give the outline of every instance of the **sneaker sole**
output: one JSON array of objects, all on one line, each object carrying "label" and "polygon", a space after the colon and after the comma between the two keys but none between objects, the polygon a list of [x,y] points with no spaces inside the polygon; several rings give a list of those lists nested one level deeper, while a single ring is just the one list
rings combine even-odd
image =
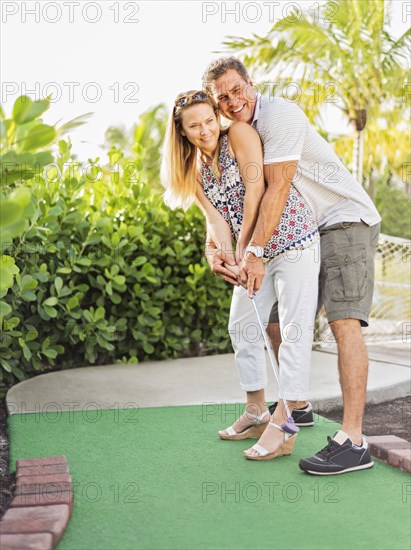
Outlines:
[{"label": "sneaker sole", "polygon": [[368,469],[374,466],[373,462],[363,465],[339,471],[333,472],[322,472],[307,470],[303,470],[307,473],[313,475],[320,475],[324,476],[329,475],[337,475],[361,470]]}]

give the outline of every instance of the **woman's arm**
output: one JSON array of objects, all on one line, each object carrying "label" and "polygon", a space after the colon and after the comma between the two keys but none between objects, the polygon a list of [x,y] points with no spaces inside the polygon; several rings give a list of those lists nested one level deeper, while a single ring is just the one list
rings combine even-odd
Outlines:
[{"label": "woman's arm", "polygon": [[265,191],[263,164],[263,150],[259,135],[251,126],[243,122],[236,122],[231,125],[228,136],[229,147],[237,161],[246,191],[245,193],[243,211],[243,220],[237,244],[237,263],[241,262],[245,248],[249,243],[257,220],[260,203]]},{"label": "woman's arm", "polygon": [[207,233],[206,254],[212,253],[213,249],[217,249],[219,254],[225,263],[231,265],[235,264],[235,255],[233,251],[232,241],[232,237],[229,225],[209,200],[205,194],[202,185],[198,182],[195,202],[202,211],[206,219],[207,227]]}]

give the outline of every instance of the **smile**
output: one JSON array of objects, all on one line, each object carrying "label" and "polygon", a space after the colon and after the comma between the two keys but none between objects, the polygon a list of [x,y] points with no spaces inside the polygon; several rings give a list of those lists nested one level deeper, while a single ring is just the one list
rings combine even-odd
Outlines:
[{"label": "smile", "polygon": [[245,105],[244,103],[242,106],[235,110],[232,110],[232,113],[238,114],[237,113],[241,112]]}]

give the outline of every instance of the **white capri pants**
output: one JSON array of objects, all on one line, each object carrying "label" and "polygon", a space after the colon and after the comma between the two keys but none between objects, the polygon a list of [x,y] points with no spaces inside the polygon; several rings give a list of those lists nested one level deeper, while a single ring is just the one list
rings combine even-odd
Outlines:
[{"label": "white capri pants", "polygon": [[[318,243],[312,243],[309,249],[286,251],[265,264],[265,275],[260,289],[254,298],[263,324],[267,326],[272,306],[277,301],[282,342],[279,351],[280,379],[284,399],[299,401],[308,399],[309,385],[309,373],[318,295],[318,282],[320,266],[319,249]],[[252,302],[244,288],[240,286],[234,288],[229,319],[229,331],[235,355],[235,364],[239,375],[241,388],[246,391],[255,391],[265,388],[267,384],[267,375],[265,357],[264,342]]]}]

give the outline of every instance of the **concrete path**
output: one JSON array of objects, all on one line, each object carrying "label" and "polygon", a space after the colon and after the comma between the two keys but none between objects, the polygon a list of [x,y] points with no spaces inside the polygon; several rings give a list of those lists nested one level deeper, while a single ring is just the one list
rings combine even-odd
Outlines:
[{"label": "concrete path", "polygon": [[[150,362],[133,365],[113,365],[78,368],[40,375],[11,387],[7,395],[8,414],[36,413],[66,411],[78,411],[88,409],[156,407],[207,404],[244,403],[244,392],[240,389],[232,353],[205,357]],[[410,364],[404,359],[409,351],[408,345],[402,348],[399,361],[397,349],[391,361],[389,349],[385,347],[381,357],[375,349],[370,362],[367,402],[374,403],[382,402],[411,394]],[[311,401],[316,411],[322,413],[342,405],[338,376],[337,357],[333,352],[313,351],[311,374]],[[277,399],[277,388],[271,368],[269,367],[269,383],[266,396],[268,401]]]}]

